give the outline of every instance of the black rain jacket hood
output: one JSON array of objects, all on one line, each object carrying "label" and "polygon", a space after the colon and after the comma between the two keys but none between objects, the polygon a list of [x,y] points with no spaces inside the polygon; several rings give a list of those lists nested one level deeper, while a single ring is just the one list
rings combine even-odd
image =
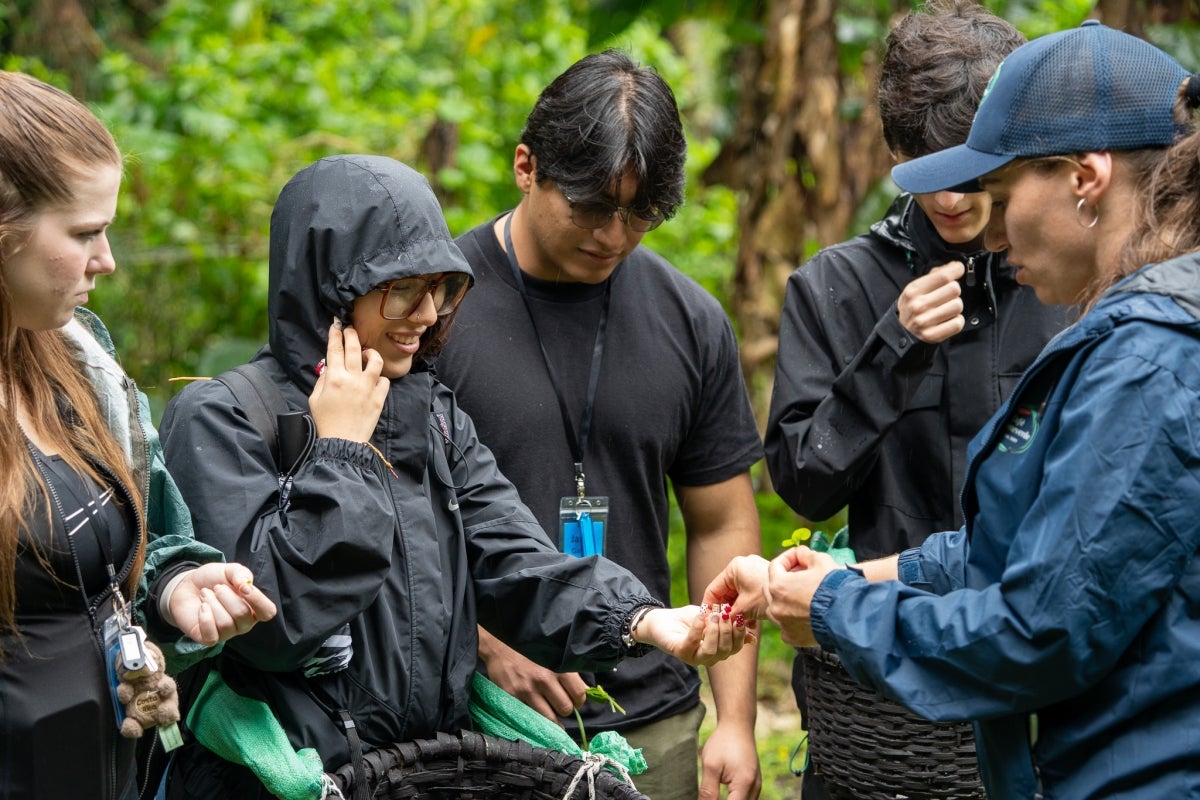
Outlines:
[{"label": "black rain jacket hood", "polygon": [[282,189],[272,213],[270,231],[269,288],[270,348],[293,381],[309,392],[316,381],[313,366],[325,355],[327,330],[334,317],[348,317],[356,298],[393,279],[442,272],[462,272],[473,276],[471,268],[451,236],[438,201],[426,179],[411,168],[388,157],[360,155],[345,155],[323,158],[296,174]]}]

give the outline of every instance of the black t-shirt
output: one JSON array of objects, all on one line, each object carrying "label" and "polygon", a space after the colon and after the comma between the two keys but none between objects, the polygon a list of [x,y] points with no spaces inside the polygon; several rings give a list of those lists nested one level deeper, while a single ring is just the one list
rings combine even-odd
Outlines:
[{"label": "black t-shirt", "polygon": [[[722,307],[704,289],[646,248],[639,247],[612,273],[607,326],[589,440],[583,459],[588,494],[610,498],[604,554],[631,570],[664,603],[670,600],[670,575],[666,549],[669,525],[669,506],[665,477],[685,487],[718,483],[742,473],[761,457],[761,444],[741,374],[735,337]],[[558,404],[528,313],[515,284],[507,257],[488,222],[457,239],[477,277],[459,312],[448,345],[435,369],[476,424],[482,441],[492,449],[504,474],[513,482],[553,541],[558,542],[560,499],[575,494],[573,459]],[[558,284],[526,277],[525,284],[540,335],[578,436],[598,323],[605,301],[606,285]],[[582,711],[588,731],[633,727],[687,710],[699,701],[696,671],[657,651],[646,657],[626,660],[612,673],[595,677],[628,712],[624,717],[587,702]]]}]

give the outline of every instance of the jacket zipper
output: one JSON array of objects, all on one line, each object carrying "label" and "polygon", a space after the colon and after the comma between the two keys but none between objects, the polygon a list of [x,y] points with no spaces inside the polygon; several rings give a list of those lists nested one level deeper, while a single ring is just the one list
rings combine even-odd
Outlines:
[{"label": "jacket zipper", "polygon": [[[147,796],[146,793],[150,779],[151,765],[159,743],[159,734],[157,726],[151,733],[153,737],[145,760],[145,780],[138,790],[138,800],[145,800]],[[158,788],[154,787],[155,791]]]},{"label": "jacket zipper", "polygon": [[975,256],[969,256],[966,260],[965,284],[969,287],[974,287],[976,284],[975,261]]}]

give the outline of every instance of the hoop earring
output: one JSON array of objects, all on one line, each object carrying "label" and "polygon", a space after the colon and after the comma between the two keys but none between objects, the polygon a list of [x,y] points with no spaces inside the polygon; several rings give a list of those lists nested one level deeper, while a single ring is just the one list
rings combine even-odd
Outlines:
[{"label": "hoop earring", "polygon": [[1090,223],[1084,223],[1081,212],[1085,206],[1086,198],[1081,197],[1075,209],[1077,221],[1080,226],[1085,229],[1093,229],[1097,224],[1100,217],[1098,206],[1096,208],[1094,216]]}]

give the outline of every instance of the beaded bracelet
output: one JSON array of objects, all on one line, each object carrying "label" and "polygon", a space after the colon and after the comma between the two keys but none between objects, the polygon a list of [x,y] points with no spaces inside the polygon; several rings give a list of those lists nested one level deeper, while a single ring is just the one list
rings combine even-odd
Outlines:
[{"label": "beaded bracelet", "polygon": [[653,605],[644,605],[635,609],[631,615],[627,630],[622,636],[622,642],[627,649],[631,649],[639,644],[633,637],[639,625],[648,612],[658,607]]}]

